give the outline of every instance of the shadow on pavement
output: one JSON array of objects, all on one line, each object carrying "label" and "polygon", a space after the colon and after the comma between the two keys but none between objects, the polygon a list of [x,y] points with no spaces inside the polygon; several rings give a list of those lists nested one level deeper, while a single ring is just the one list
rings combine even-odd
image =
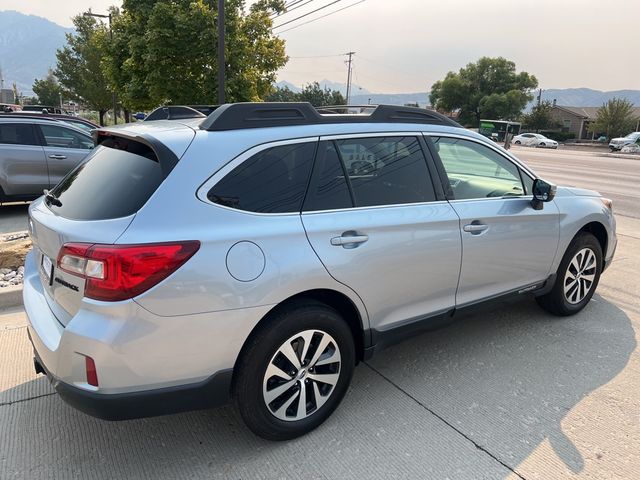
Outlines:
[{"label": "shadow on pavement", "polygon": [[[462,321],[435,332],[426,333],[380,353],[368,364],[357,367],[353,385],[343,404],[322,427],[303,438],[287,443],[268,443],[250,434],[231,407],[134,421],[110,423],[91,418],[65,405],[55,394],[0,407],[0,471],[5,471],[1,478],[43,477],[142,478],[291,478],[299,475],[316,478],[496,478],[511,473],[473,445],[472,441],[514,469],[543,441],[548,438],[559,458],[574,472],[580,472],[585,464],[580,452],[563,432],[561,422],[568,412],[588,394],[620,374],[636,346],[634,330],[626,313],[597,295],[584,313],[563,320],[543,314],[533,302],[507,306]],[[14,387],[20,392],[43,392],[43,378]],[[2,395],[11,399],[11,390]]]},{"label": "shadow on pavement", "polygon": [[584,460],[580,452],[563,431],[561,423],[568,412],[590,393],[610,381],[623,370],[636,347],[635,332],[627,315],[615,305],[596,295],[586,310],[573,317],[558,318],[545,313],[533,302],[508,306],[480,316],[470,317],[444,330],[421,336],[387,350],[372,360],[371,366],[399,387],[509,466],[516,467],[544,440],[548,439],[555,452],[570,471],[578,474],[584,467]]}]

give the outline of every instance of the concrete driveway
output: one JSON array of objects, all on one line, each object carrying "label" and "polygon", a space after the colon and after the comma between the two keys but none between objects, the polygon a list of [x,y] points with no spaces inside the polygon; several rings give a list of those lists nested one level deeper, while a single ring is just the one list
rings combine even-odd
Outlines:
[{"label": "concrete driveway", "polygon": [[42,376],[34,376],[23,311],[17,310],[0,315],[0,478],[219,478],[242,479],[265,478],[373,479],[392,478],[441,479],[481,479],[638,478],[640,474],[640,357],[636,346],[640,324],[640,286],[636,278],[640,267],[640,220],[620,218],[620,244],[614,263],[603,277],[596,297],[581,315],[561,319],[545,314],[532,302],[501,306],[434,332],[423,334],[385,351],[357,369],[353,384],[341,407],[323,426],[305,437],[286,443],[270,443],[254,437],[243,425],[231,407],[142,420],[114,423],[93,419],[65,405]]}]

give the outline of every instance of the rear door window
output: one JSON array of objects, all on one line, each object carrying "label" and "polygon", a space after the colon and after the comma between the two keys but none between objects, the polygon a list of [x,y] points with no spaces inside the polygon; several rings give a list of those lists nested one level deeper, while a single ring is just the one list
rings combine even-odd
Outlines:
[{"label": "rear door window", "polygon": [[141,208],[161,184],[165,176],[153,151],[146,145],[136,142],[119,139],[106,141],[92,152],[83,163],[66,176],[51,192],[59,200],[61,205],[56,205],[50,201],[46,203],[53,212],[66,218],[78,220],[100,220],[130,216]]},{"label": "rear door window", "polygon": [[283,213],[300,212],[313,163],[317,142],[305,142],[268,148],[245,160],[211,188],[207,195],[209,200],[220,205],[246,211],[264,213]]},{"label": "rear door window", "polygon": [[428,169],[426,159],[417,137],[375,137],[373,138],[359,138],[335,141],[336,147],[347,173],[355,202],[356,207],[416,203],[434,201],[436,197]]},{"label": "rear door window", "polygon": [[93,148],[93,142],[90,136],[81,133],[65,127],[54,125],[38,125],[42,133],[46,146],[62,148],[87,149]]},{"label": "rear door window", "polygon": [[0,123],[0,144],[21,145],[40,145],[37,141],[33,127],[31,124],[23,123]]}]

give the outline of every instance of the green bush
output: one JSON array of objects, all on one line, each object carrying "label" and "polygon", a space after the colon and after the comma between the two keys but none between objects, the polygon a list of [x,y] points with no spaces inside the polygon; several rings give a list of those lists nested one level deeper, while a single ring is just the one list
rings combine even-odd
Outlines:
[{"label": "green bush", "polygon": [[576,137],[575,133],[569,132],[547,131],[549,132],[539,132],[542,134],[551,139],[559,142],[563,142],[571,139],[575,139]]}]

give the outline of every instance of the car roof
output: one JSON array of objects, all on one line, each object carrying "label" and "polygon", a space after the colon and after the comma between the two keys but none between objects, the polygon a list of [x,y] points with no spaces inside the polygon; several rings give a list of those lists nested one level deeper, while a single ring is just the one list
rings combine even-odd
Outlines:
[{"label": "car roof", "polygon": [[0,123],[14,123],[37,124],[64,124],[64,127],[69,128],[74,131],[81,133],[86,136],[90,136],[86,131],[68,123],[63,119],[52,118],[45,116],[40,117],[36,116],[22,115],[18,116],[10,115],[0,115]]}]

